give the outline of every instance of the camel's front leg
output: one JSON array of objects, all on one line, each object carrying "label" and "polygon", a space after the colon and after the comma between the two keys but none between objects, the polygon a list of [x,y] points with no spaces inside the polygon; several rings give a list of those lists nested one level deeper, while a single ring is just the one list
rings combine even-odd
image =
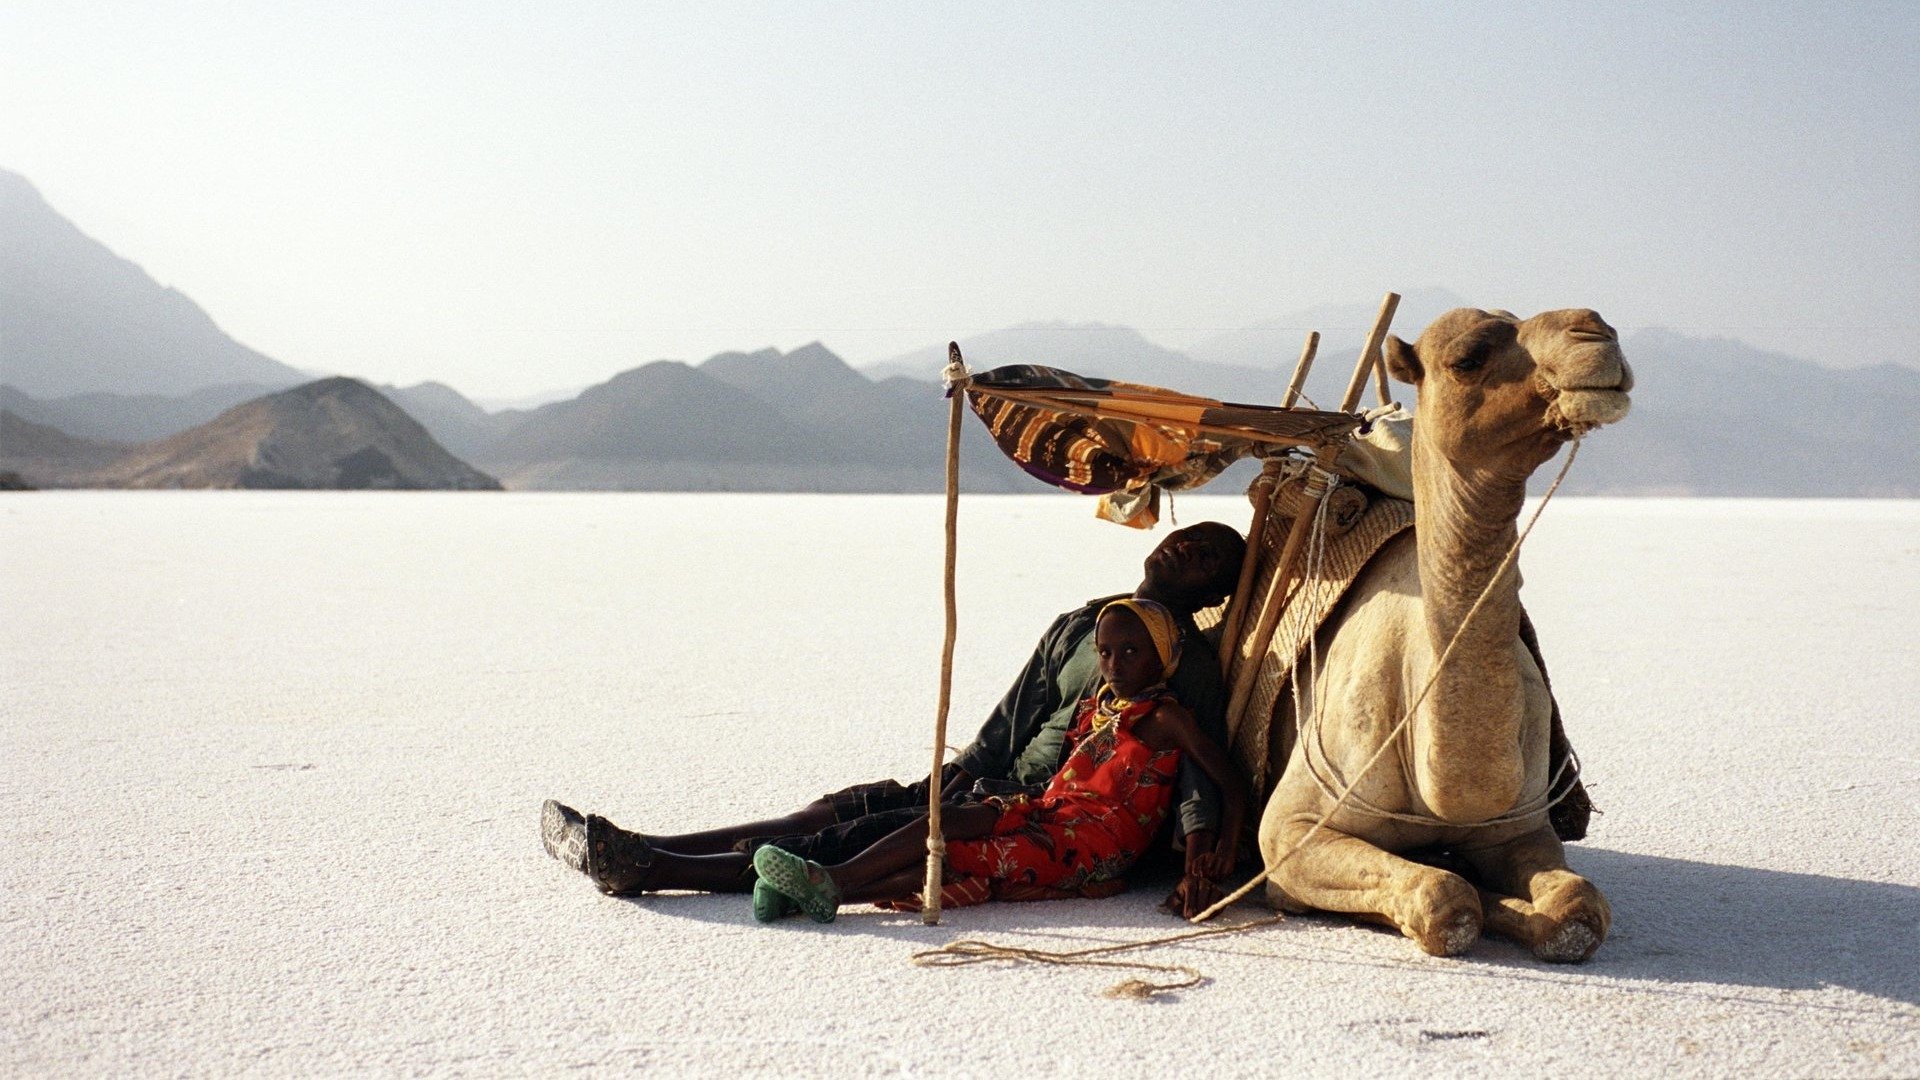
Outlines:
[{"label": "camel's front leg", "polygon": [[[1474,887],[1458,875],[1403,859],[1352,835],[1324,827],[1279,866],[1266,888],[1270,902],[1284,910],[1316,909],[1351,913],[1396,927],[1430,955],[1449,956],[1465,952],[1479,936],[1483,918],[1480,897]],[[1312,820],[1300,820],[1262,829],[1261,846],[1267,865],[1292,847],[1312,829]]]},{"label": "camel's front leg", "polygon": [[1549,825],[1511,841],[1483,849],[1462,851],[1492,894],[1485,897],[1487,931],[1516,941],[1530,949],[1537,958],[1551,962],[1580,962],[1590,958],[1606,937],[1612,916],[1607,901],[1595,885],[1566,868],[1563,847]]}]

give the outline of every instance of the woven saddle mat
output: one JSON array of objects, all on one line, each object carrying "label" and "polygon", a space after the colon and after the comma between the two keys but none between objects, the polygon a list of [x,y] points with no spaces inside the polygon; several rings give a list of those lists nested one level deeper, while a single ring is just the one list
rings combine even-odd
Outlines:
[{"label": "woven saddle mat", "polygon": [[[1268,649],[1259,660],[1260,667],[1245,709],[1239,718],[1229,717],[1229,749],[1249,776],[1256,791],[1265,791],[1274,706],[1307,646],[1369,561],[1386,543],[1415,524],[1412,503],[1375,494],[1359,520],[1344,534],[1327,540],[1317,568],[1312,566],[1311,545],[1303,548],[1296,562],[1303,577],[1290,593]],[[1263,597],[1271,582],[1293,518],[1271,515],[1260,539],[1252,597]],[[1245,621],[1246,631],[1225,682],[1232,687],[1240,668],[1251,661],[1251,629],[1258,612],[1251,609]],[[1195,616],[1203,629],[1212,629],[1224,616],[1224,605]]]}]

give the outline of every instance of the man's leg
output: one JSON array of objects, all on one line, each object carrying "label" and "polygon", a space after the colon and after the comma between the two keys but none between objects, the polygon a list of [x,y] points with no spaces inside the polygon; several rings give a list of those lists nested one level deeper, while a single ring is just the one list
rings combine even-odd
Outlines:
[{"label": "man's leg", "polygon": [[[908,786],[889,780],[836,791],[785,817],[685,834],[655,836],[622,829],[597,816],[590,819],[551,799],[542,808],[542,835],[548,853],[571,867],[588,873],[603,890],[619,896],[660,889],[687,889],[734,892],[750,890],[754,881],[747,841],[778,837],[813,860],[840,862],[888,833],[923,816],[929,789],[925,779]],[[712,863],[681,862],[688,859],[721,859]]]},{"label": "man's leg", "polygon": [[823,797],[790,814],[776,818],[690,833],[650,836],[649,840],[657,849],[689,856],[715,855],[734,852],[737,845],[752,838],[811,834],[835,826],[837,819],[834,805],[829,797]]},{"label": "man's leg", "polygon": [[[713,855],[743,850],[751,840],[797,837],[825,832],[870,816],[918,807],[924,813],[929,793],[925,778],[907,786],[892,780],[856,785],[829,794],[783,817],[682,834],[646,836],[656,849],[687,855]],[[833,862],[878,838],[860,832],[851,851],[837,845],[824,850]]]}]

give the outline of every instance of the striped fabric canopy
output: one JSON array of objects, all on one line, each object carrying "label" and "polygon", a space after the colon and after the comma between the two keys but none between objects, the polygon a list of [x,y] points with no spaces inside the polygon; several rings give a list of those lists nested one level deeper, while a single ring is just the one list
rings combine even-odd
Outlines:
[{"label": "striped fabric canopy", "polygon": [[1238,459],[1252,455],[1267,456],[1289,446],[1317,447],[1347,440],[1361,418],[1341,413],[1227,403],[1150,386],[1088,377],[1044,366],[1012,365],[970,375],[963,384],[970,406],[986,425],[1001,450],[1030,474],[1048,483],[1079,492],[1103,495],[1100,516],[1136,527],[1149,527],[1157,521],[1158,493],[1200,487]]}]

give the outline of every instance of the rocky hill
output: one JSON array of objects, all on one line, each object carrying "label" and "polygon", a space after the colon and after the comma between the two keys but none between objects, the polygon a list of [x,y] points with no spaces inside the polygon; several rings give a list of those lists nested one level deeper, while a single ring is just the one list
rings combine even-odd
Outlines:
[{"label": "rocky hill", "polygon": [[[936,386],[902,380],[875,383],[857,372],[817,343],[783,355],[776,350],[721,354],[698,366],[662,360],[627,371],[568,400],[525,412],[499,413],[494,437],[472,451],[472,459],[514,488],[557,490],[933,491],[943,488],[945,409]],[[977,432],[964,477],[975,490],[1007,490],[1018,477]]]},{"label": "rocky hill", "polygon": [[39,487],[499,490],[498,482],[447,453],[418,422],[365,383],[345,378],[329,378],[263,397],[228,410],[209,423],[162,439],[129,447],[78,439],[0,411],[0,468],[19,472],[27,481]]},{"label": "rocky hill", "polygon": [[108,467],[124,457],[130,447],[78,438],[50,426],[28,420],[8,409],[0,408],[0,471],[14,474],[33,487],[88,486],[84,479],[97,470]]},{"label": "rocky hill", "polygon": [[156,282],[143,270],[87,236],[50,207],[24,177],[0,169],[0,329],[0,381],[39,398],[89,393],[180,395],[222,384],[249,383],[279,389],[309,377],[231,339],[191,299]]},{"label": "rocky hill", "polygon": [[84,439],[109,442],[136,443],[155,440],[209,422],[232,407],[275,391],[278,387],[249,383],[214,386],[180,395],[150,394],[118,394],[99,391],[45,399],[33,397],[12,386],[0,384],[0,406],[23,418]]}]

